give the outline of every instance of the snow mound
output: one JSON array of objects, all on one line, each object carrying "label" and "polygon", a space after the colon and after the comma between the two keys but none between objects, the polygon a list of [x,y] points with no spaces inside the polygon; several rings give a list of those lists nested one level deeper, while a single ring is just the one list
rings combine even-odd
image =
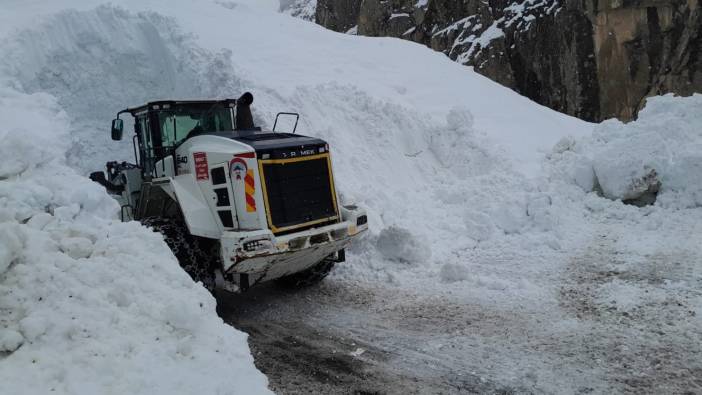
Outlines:
[{"label": "snow mound", "polygon": [[387,259],[401,262],[416,263],[424,263],[431,255],[431,250],[429,246],[406,229],[400,228],[395,226],[391,226],[381,231],[378,237],[376,245],[378,250],[383,257]]},{"label": "snow mound", "polygon": [[122,223],[115,220],[118,207],[103,189],[66,166],[65,153],[70,139],[68,117],[53,97],[47,94],[25,94],[0,85],[0,137],[3,162],[0,166],[0,381],[6,393],[118,393],[141,394],[204,393],[267,393],[267,380],[254,366],[246,341],[246,335],[224,324],[216,315],[214,298],[200,285],[195,284],[179,266],[161,236],[135,223]]},{"label": "snow mound", "polygon": [[280,12],[309,21],[314,21],[317,3],[317,0],[280,0],[280,6],[279,8]]},{"label": "snow mound", "polygon": [[559,177],[579,186],[588,192],[601,187],[601,192],[606,198],[627,200],[640,198],[646,194],[658,194],[657,202],[666,208],[690,208],[702,206],[702,124],[702,95],[696,94],[690,97],[677,97],[670,95],[648,98],[646,107],[641,111],[637,120],[626,124],[616,120],[609,120],[597,125],[592,135],[579,140],[567,139],[557,144],[550,156],[552,168]]},{"label": "snow mound", "polygon": [[441,268],[439,274],[442,281],[446,283],[451,283],[464,281],[470,279],[470,272],[469,268],[465,265],[454,263],[445,263]]}]

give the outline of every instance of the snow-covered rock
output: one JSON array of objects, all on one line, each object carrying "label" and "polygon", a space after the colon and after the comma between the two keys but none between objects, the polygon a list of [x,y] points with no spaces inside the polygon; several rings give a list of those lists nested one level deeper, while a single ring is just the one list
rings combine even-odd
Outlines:
[{"label": "snow-covered rock", "polygon": [[628,139],[611,143],[601,151],[595,154],[594,161],[594,173],[604,196],[611,199],[631,200],[640,198],[647,193],[657,193],[660,187],[660,181],[656,170],[657,164],[657,159],[661,157],[659,150],[663,142],[655,137],[647,139],[642,135],[639,139],[632,141]]},{"label": "snow-covered rock", "polygon": [[280,0],[280,11],[287,14],[296,17],[309,21],[314,21],[317,3],[317,0]]},{"label": "snow-covered rock", "polygon": [[665,207],[697,207],[702,205],[702,177],[700,171],[702,165],[702,95],[696,94],[690,97],[676,97],[672,95],[649,98],[645,108],[641,111],[637,120],[626,124],[612,119],[596,126],[592,136],[568,143],[561,142],[553,150],[551,162],[557,164],[553,170],[588,191],[593,191],[597,184],[606,198],[629,201],[657,195],[657,201]]}]

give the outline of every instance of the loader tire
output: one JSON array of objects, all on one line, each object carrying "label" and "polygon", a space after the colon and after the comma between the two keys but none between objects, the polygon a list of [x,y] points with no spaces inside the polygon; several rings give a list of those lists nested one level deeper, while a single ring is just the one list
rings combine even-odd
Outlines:
[{"label": "loader tire", "polygon": [[165,241],[179,262],[181,267],[186,271],[195,282],[202,282],[205,288],[212,292],[215,286],[215,276],[214,271],[217,258],[211,253],[212,248],[207,248],[204,241],[197,237],[190,234],[186,226],[182,221],[174,219],[157,217],[148,217],[141,220],[142,224],[163,235]]},{"label": "loader tire", "polygon": [[302,288],[314,285],[322,281],[329,274],[336,262],[333,254],[328,256],[315,265],[303,271],[286,276],[283,277],[277,280],[277,283],[282,286],[288,288]]}]

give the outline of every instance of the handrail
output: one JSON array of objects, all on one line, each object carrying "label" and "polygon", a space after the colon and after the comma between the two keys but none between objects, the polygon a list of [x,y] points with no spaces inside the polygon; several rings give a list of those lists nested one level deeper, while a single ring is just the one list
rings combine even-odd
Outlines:
[{"label": "handrail", "polygon": [[298,113],[286,112],[279,112],[276,116],[273,128],[272,132],[273,130],[274,134],[276,131],[276,127],[278,122],[278,118],[282,115],[296,116],[296,119],[292,133],[294,134],[296,130],[299,120],[300,116]]}]

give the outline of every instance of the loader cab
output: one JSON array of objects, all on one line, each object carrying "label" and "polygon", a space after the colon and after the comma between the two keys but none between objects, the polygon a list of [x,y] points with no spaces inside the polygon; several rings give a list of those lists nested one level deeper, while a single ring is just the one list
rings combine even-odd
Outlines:
[{"label": "loader cab", "polygon": [[157,163],[164,166],[165,160],[170,156],[174,156],[175,149],[187,139],[208,132],[220,132],[233,131],[235,127],[235,117],[236,99],[226,99],[224,100],[184,101],[165,101],[151,102],[139,107],[127,109],[118,113],[118,118],[113,123],[112,131],[113,139],[117,135],[121,138],[120,133],[116,132],[116,126],[121,126],[120,113],[130,113],[134,118],[134,135],[133,140],[135,159],[145,178],[155,176]]}]

